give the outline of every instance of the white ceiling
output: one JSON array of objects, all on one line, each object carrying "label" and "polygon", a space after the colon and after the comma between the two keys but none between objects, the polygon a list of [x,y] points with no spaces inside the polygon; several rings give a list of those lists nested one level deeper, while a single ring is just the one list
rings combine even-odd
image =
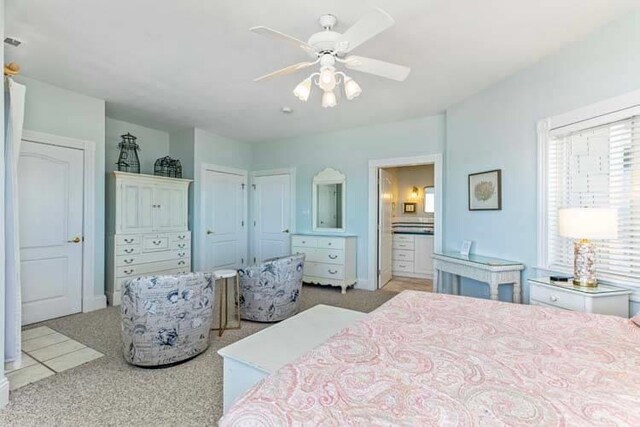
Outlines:
[{"label": "white ceiling", "polygon": [[[444,111],[447,107],[580,38],[637,5],[637,0],[329,0],[318,1],[300,0],[135,0],[6,0],[6,34],[23,40],[20,48],[6,47],[7,58],[19,62],[25,75],[107,101],[107,112],[110,116],[166,130],[196,126],[239,140],[258,141],[428,115]],[[342,32],[373,6],[384,8],[397,21],[395,26],[356,49],[353,53],[410,66],[413,71],[404,83],[352,72],[364,91],[354,102],[341,98],[337,108],[322,110],[317,90],[306,104],[297,100],[290,91],[309,73],[305,72],[255,84],[252,78],[308,58],[304,54],[282,43],[263,38],[248,31],[251,26],[266,25],[305,40],[319,29],[316,18],[325,12],[338,16],[336,31]],[[284,105],[294,108],[294,114],[286,115],[279,111]]]}]

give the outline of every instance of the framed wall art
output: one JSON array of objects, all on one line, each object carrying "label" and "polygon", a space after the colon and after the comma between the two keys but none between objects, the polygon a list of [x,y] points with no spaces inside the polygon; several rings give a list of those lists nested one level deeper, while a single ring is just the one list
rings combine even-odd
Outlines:
[{"label": "framed wall art", "polygon": [[415,214],[416,212],[417,203],[403,203],[403,213]]},{"label": "framed wall art", "polygon": [[502,206],[501,169],[477,173],[469,174],[468,179],[468,210],[473,211],[501,210]]}]

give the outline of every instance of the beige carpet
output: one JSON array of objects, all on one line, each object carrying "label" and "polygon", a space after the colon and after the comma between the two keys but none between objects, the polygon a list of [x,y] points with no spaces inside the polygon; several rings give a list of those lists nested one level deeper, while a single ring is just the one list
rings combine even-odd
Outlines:
[{"label": "beige carpet", "polygon": [[[191,361],[167,369],[144,369],[132,367],[124,362],[121,349],[119,308],[110,307],[103,310],[71,316],[41,323],[107,355],[101,358],[18,389],[11,394],[10,404],[0,412],[0,425],[22,426],[65,425],[80,426],[109,425],[113,426],[216,425],[222,413],[222,359],[216,354],[219,349],[269,325],[243,321],[242,329],[226,331],[222,338],[212,333],[210,349]],[[382,290],[375,292],[351,290],[342,296],[339,289],[305,285],[302,294],[302,311],[318,304],[325,304],[369,312],[397,294]]]}]

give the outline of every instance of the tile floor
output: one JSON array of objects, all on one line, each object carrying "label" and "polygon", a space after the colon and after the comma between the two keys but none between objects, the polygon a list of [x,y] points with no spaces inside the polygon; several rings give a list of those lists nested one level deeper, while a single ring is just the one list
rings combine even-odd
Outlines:
[{"label": "tile floor", "polygon": [[412,278],[406,277],[394,276],[382,289],[386,291],[399,292],[406,290],[414,290],[421,291],[432,292],[432,288],[433,284],[431,279],[422,279]]},{"label": "tile floor", "polygon": [[103,356],[104,355],[46,326],[44,326],[22,331],[22,362],[20,367],[16,368],[10,363],[5,364],[5,372],[10,384],[10,389],[13,390],[63,371],[73,368]]}]

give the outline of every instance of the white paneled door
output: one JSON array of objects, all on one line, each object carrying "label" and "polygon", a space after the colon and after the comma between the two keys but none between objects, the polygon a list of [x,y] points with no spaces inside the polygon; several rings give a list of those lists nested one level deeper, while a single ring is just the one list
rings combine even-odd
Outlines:
[{"label": "white paneled door", "polygon": [[19,206],[20,242],[23,325],[80,312],[82,308],[83,197],[84,154],[81,150],[31,142],[23,141],[18,169],[19,175]]},{"label": "white paneled door", "polygon": [[378,287],[381,288],[392,279],[392,254],[393,236],[392,232],[393,188],[393,175],[383,169],[379,169],[379,184],[378,205],[379,209],[378,224]]},{"label": "white paneled door", "polygon": [[209,170],[204,170],[203,174],[204,210],[204,221],[200,231],[204,233],[205,253],[203,269],[209,271],[220,269],[236,269],[246,264],[245,202],[246,180],[245,176],[231,173],[226,173]]},{"label": "white paneled door", "polygon": [[289,174],[258,176],[254,178],[253,202],[254,210],[254,262],[260,262],[265,259],[282,256],[290,254],[290,234],[291,190],[290,185],[291,179]]}]

